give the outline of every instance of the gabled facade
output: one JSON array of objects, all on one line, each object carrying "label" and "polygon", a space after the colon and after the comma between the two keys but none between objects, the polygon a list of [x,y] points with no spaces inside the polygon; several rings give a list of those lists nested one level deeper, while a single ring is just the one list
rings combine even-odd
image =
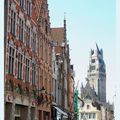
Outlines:
[{"label": "gabled facade", "polygon": [[[51,41],[50,30],[49,14],[47,0],[5,0],[5,120],[20,120],[18,119],[25,120],[46,120],[51,119],[51,106],[52,97],[51,93],[52,89],[52,65],[51,50],[52,52],[50,41]],[[45,93],[42,93],[41,90],[45,90]]]},{"label": "gabled facade", "polygon": [[56,72],[56,76],[55,74],[53,79],[54,87],[53,85],[54,90],[54,94],[55,98],[54,100],[55,104],[53,104],[53,111],[57,114],[53,114],[53,120],[56,119],[72,119],[72,115],[74,114],[74,99],[73,101],[74,95],[74,91],[73,87],[74,83],[74,77],[72,73],[73,72],[71,68],[70,62],[69,51],[69,46],[67,42],[66,29],[66,20],[64,20],[64,25],[63,27],[53,28],[51,30],[52,40],[54,44],[54,48],[55,54],[53,58],[54,66],[53,73]]},{"label": "gabled facade", "polygon": [[80,104],[81,107],[79,109],[79,120],[102,120],[101,116],[100,105],[99,104],[94,102],[94,101],[91,100],[93,99],[88,98],[84,100],[84,103],[81,99],[81,106]]},{"label": "gabled facade", "polygon": [[[39,13],[38,22],[38,33],[37,31],[38,39],[38,57],[39,65],[38,72],[39,70],[38,81],[38,89],[40,92],[41,88],[44,88],[45,90],[45,94],[44,92],[43,97],[40,97],[40,104],[38,104],[38,116],[39,120],[46,120],[51,119],[51,111],[52,93],[52,49],[51,42],[50,25],[49,12],[48,7],[47,0],[38,1],[36,3],[36,7],[37,5],[39,10],[40,9],[38,13]],[[41,6],[38,6],[40,2],[41,2]],[[42,102],[41,99],[41,98],[43,98]]]},{"label": "gabled facade", "polygon": [[39,74],[35,71],[37,70],[38,63],[36,59],[38,55],[37,52],[38,47],[37,44],[37,26],[36,19],[33,15],[35,5],[29,0],[5,0],[5,120],[24,119],[34,119],[36,115],[36,99],[35,99],[37,87],[37,80],[38,82],[37,74]]}]

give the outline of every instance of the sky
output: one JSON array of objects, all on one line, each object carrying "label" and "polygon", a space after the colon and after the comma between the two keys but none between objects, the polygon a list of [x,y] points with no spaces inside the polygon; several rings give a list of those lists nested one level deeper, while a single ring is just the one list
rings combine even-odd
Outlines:
[{"label": "sky", "polygon": [[99,47],[103,49],[104,60],[106,64],[107,80],[106,78],[107,84],[107,100],[109,100],[112,104],[116,88],[116,82],[117,84],[116,77],[116,69],[115,65],[116,61],[116,50],[115,29],[115,18],[116,13],[115,4],[115,0],[63,0],[48,0],[49,5],[50,15],[51,26],[54,27],[58,27],[63,26],[64,13],[66,13],[67,27],[67,38],[69,42],[70,46],[70,51],[71,63],[74,64],[75,76],[75,80],[76,84],[77,84],[79,79],[79,82],[78,88],[80,91],[81,82],[85,83],[85,79],[87,76],[87,70],[89,62],[89,56],[90,50],[91,48],[95,48],[95,44],[97,43]]},{"label": "sky", "polygon": [[120,57],[119,52],[120,54],[119,50],[120,52],[120,0],[116,0],[116,46],[117,44],[116,49],[117,53],[116,60],[116,64],[117,62],[116,66],[117,70],[116,74],[117,80],[117,86],[116,95],[115,99],[116,97],[115,102],[115,117],[116,119],[114,120],[120,120],[120,111],[119,113],[120,109],[120,105],[119,107],[120,99]]}]

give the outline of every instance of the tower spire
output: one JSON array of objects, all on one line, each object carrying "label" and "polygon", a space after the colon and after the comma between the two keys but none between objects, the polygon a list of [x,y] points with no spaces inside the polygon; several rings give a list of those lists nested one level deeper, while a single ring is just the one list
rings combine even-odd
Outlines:
[{"label": "tower spire", "polygon": [[[103,58],[102,52],[99,48],[96,42],[95,50],[93,51],[95,51],[95,55],[91,55],[90,58],[89,66],[88,71],[87,77],[89,80],[90,87],[94,90],[95,90],[96,94],[98,95],[98,99],[102,102],[106,102],[106,72],[105,72],[106,70]],[[91,52],[92,54],[92,49]]]},{"label": "tower spire", "polygon": [[67,46],[67,42],[66,31],[66,12],[64,12],[64,41]]},{"label": "tower spire", "polygon": [[64,27],[66,33],[66,12],[64,12]]},{"label": "tower spire", "polygon": [[64,12],[64,20],[66,20],[66,12]]},{"label": "tower spire", "polygon": [[99,48],[96,42],[96,47],[99,52]]}]

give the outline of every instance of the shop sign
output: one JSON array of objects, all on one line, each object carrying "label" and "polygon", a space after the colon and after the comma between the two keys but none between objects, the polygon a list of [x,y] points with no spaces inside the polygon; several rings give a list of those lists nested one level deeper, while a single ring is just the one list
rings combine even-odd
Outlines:
[{"label": "shop sign", "polygon": [[6,98],[6,102],[11,102],[12,104],[13,100],[13,96],[11,94],[7,94]]}]

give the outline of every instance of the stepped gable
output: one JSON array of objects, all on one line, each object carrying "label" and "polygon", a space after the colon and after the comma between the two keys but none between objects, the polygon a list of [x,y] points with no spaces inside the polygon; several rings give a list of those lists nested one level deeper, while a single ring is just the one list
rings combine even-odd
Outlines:
[{"label": "stepped gable", "polygon": [[51,34],[52,38],[56,43],[58,46],[61,46],[63,41],[64,41],[64,27],[59,27],[61,28],[52,28],[51,30]]}]

